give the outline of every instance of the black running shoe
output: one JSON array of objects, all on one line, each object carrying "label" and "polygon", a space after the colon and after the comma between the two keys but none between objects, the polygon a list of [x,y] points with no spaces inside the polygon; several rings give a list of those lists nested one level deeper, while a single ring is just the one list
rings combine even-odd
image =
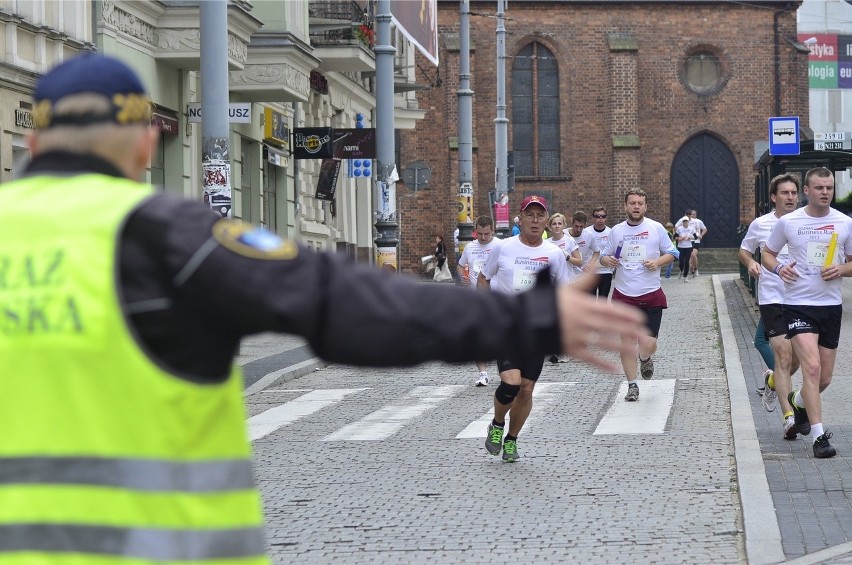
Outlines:
[{"label": "black running shoe", "polygon": [[794,403],[795,391],[792,391],[788,396],[788,401],[791,405],[793,409],[795,422],[799,433],[804,436],[806,436],[810,434],[811,427],[806,409],[799,407]]},{"label": "black running shoe", "polygon": [[813,444],[813,450],[815,458],[830,458],[836,456],[836,451],[834,447],[830,445],[829,440],[832,436],[831,432],[825,431],[823,435],[819,436]]}]

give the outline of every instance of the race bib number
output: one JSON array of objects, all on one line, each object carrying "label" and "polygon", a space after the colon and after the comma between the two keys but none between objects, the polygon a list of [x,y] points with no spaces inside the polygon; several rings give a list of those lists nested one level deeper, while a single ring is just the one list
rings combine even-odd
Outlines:
[{"label": "race bib number", "polygon": [[807,247],[807,262],[808,266],[822,268],[825,264],[829,244],[815,241],[809,241]]},{"label": "race bib number", "polygon": [[534,286],[536,281],[536,272],[527,270],[515,270],[513,274],[513,290],[517,292],[522,292],[528,290]]},{"label": "race bib number", "polygon": [[484,260],[478,260],[473,262],[473,273],[477,276],[481,271],[484,266],[485,262]]},{"label": "race bib number", "polygon": [[641,267],[646,258],[646,248],[644,244],[629,244],[624,246],[622,251],[621,258],[623,264],[630,264],[625,266],[626,268],[633,269]]}]

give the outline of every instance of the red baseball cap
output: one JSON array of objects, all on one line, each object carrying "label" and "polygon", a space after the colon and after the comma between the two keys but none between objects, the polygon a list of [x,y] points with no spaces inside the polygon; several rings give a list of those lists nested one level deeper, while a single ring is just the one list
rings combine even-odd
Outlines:
[{"label": "red baseball cap", "polygon": [[543,207],[546,213],[548,210],[548,206],[547,201],[544,197],[536,195],[532,195],[524,198],[521,204],[520,209],[522,211],[526,209],[529,205],[533,204],[537,204]]}]

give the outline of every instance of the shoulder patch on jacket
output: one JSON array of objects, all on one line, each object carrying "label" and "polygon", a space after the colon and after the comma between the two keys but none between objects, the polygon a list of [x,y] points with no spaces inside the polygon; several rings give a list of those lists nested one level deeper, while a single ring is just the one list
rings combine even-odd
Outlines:
[{"label": "shoulder patch on jacket", "polygon": [[212,230],[213,237],[220,245],[240,255],[251,258],[276,260],[285,259],[294,259],[298,253],[298,245],[291,240],[287,240],[265,229],[246,223],[229,219],[221,219],[214,224]]}]

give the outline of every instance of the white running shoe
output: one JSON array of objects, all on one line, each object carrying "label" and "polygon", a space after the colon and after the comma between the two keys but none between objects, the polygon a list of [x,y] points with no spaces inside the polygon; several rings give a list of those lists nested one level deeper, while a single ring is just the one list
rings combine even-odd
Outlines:
[{"label": "white running shoe", "polygon": [[485,386],[489,384],[490,380],[489,376],[487,372],[480,372],[479,377],[475,384],[477,386]]},{"label": "white running shoe", "polygon": [[772,412],[776,409],[777,395],[776,391],[769,386],[768,380],[773,374],[772,370],[767,369],[763,374],[765,387],[764,393],[762,396],[762,400],[764,407],[767,412]]}]

